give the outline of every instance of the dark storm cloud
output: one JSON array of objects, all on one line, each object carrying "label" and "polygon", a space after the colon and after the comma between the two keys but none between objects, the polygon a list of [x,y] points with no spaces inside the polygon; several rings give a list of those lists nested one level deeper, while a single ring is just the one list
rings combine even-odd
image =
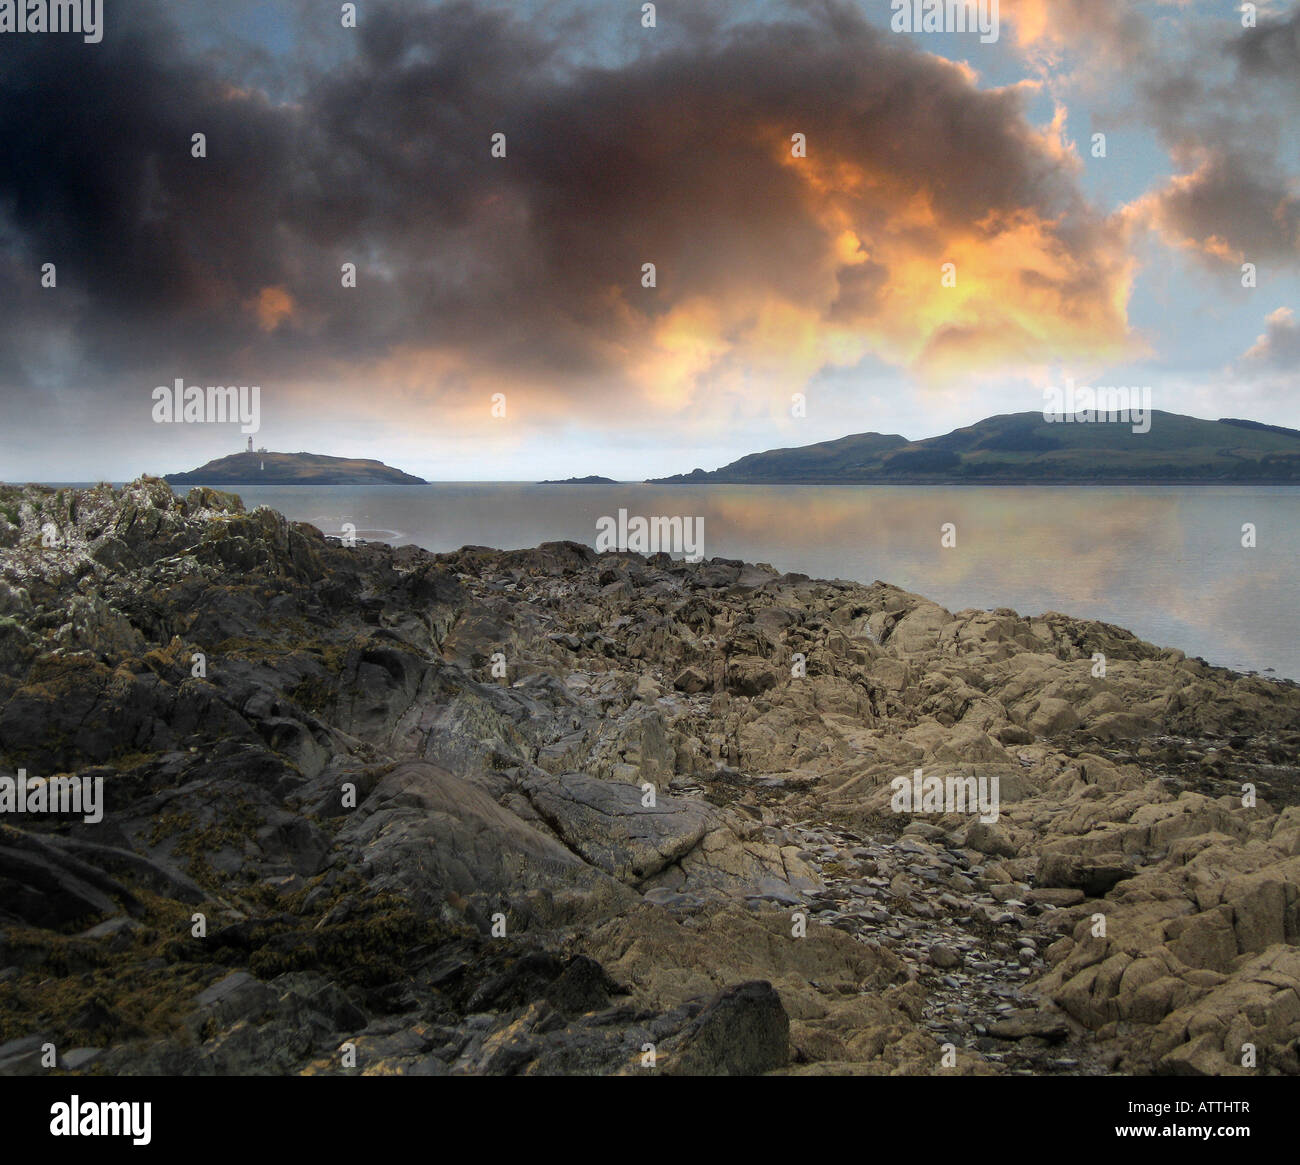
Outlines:
[{"label": "dark storm cloud", "polygon": [[1262,18],[1256,28],[1245,30],[1233,44],[1231,50],[1243,74],[1284,79],[1293,82],[1300,78],[1300,9],[1288,17]]},{"label": "dark storm cloud", "polygon": [[[51,37],[7,38],[0,84],[0,226],[6,245],[0,300],[0,352],[29,379],[60,335],[75,334],[89,378],[249,377],[300,367],[307,360],[360,362],[406,345],[471,349],[498,366],[591,377],[617,369],[628,348],[666,309],[696,296],[723,299],[740,287],[795,304],[817,298],[835,240],[828,207],[861,222],[889,224],[891,246],[941,262],[948,239],[989,236],[1027,210],[1071,259],[1068,276],[1046,276],[1063,302],[1111,301],[1110,235],[1074,189],[1067,165],[1027,126],[1018,94],[978,91],[963,71],[870,27],[845,4],[792,5],[790,21],[722,28],[694,9],[690,36],[656,37],[629,17],[629,37],[647,38],[629,66],[572,65],[573,29],[464,1],[436,7],[366,4],[351,54],[315,71],[296,62],[297,95],[269,100],[230,57],[192,51],[163,6],[120,7],[101,46]],[[826,318],[870,314],[890,273],[875,254],[866,265],[831,275],[841,290]],[[792,132],[807,133],[812,174],[782,163]],[[45,261],[58,263],[58,295],[33,290]],[[659,295],[639,295],[641,263],[659,264]],[[340,288],[339,267],[356,262],[362,290]],[[490,134],[507,134],[508,159],[490,158]],[[192,133],[207,134],[207,159],[191,158]],[[249,76],[265,76],[263,58],[248,63]]]},{"label": "dark storm cloud", "polygon": [[[97,376],[154,365],[177,370],[196,353],[222,362],[246,340],[248,315],[238,306],[246,291],[280,275],[280,257],[267,238],[277,219],[292,148],[293,125],[254,96],[242,100],[230,92],[230,81],[186,56],[159,11],[146,4],[113,10],[113,27],[101,45],[88,46],[64,37],[7,37],[0,90],[0,218],[9,237],[0,296],[6,347],[30,378],[41,378],[41,365],[56,348],[65,373],[71,371],[70,344],[83,355],[82,375]],[[58,290],[35,290],[43,263],[56,264]],[[207,134],[208,159],[192,159],[189,143],[194,132]],[[195,371],[231,371],[228,363]]]}]

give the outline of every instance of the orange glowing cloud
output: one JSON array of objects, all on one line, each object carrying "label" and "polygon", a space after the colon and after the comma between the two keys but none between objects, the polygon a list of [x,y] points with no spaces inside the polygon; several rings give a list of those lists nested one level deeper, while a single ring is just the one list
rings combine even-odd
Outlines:
[{"label": "orange glowing cloud", "polygon": [[[1055,55],[1068,47],[1082,46],[1087,50],[1107,52],[1136,48],[1145,27],[1145,19],[1132,0],[999,0],[1000,20],[1013,26],[1016,45],[1022,49]],[[1163,7],[1186,7],[1190,0],[1156,0]]]},{"label": "orange glowing cloud", "polygon": [[[957,387],[991,375],[1036,375],[1053,362],[1101,363],[1138,352],[1126,316],[1135,270],[1121,230],[1104,219],[1052,217],[1028,206],[967,218],[939,206],[935,190],[916,186],[878,161],[824,154],[815,158],[772,158],[795,178],[803,220],[816,226],[787,293],[778,279],[749,279],[744,269],[706,293],[674,290],[672,263],[660,266],[661,289],[647,292],[633,279],[594,298],[600,338],[590,341],[602,371],[567,375],[513,363],[489,345],[404,345],[363,374],[381,400],[430,413],[479,439],[496,438],[501,428],[489,412],[493,393],[506,393],[512,419],[563,424],[581,401],[617,393],[620,418],[680,416],[717,427],[757,400],[786,401],[826,368],[851,368],[872,355],[935,390]],[[262,319],[273,327],[292,310],[277,295],[262,293]],[[1060,166],[1058,141],[1050,130],[1043,141],[1027,143]]]},{"label": "orange glowing cloud", "polygon": [[[412,188],[441,190],[449,206],[415,204],[402,216],[372,214],[374,271],[359,302],[392,339],[335,371],[373,398],[441,418],[469,433],[493,433],[488,401],[505,392],[512,418],[557,425],[616,400],[619,421],[671,418],[717,431],[741,414],[783,409],[823,371],[883,362],[935,394],[973,393],[994,378],[1039,378],[1050,364],[1101,365],[1139,352],[1127,318],[1135,270],[1124,219],[1095,210],[1077,187],[1082,163],[1067,134],[1067,106],[1058,99],[1047,125],[1030,123],[1025,102],[1044,88],[1035,80],[984,90],[971,67],[922,53],[863,24],[837,29],[834,38],[781,30],[718,39],[713,49],[685,61],[651,58],[622,75],[589,72],[539,114],[528,139],[497,166],[464,166],[440,185],[421,176]],[[292,320],[303,335],[341,336],[361,327],[354,312],[332,324],[339,299],[290,284],[300,304],[279,285],[263,289],[252,308],[263,332]],[[1026,38],[1047,38],[1046,8],[1015,4]],[[356,182],[376,173],[405,173],[409,159],[401,150],[386,168],[362,167]],[[628,88],[657,113],[642,118]],[[394,193],[385,187],[371,199],[387,207]],[[654,285],[641,280],[645,262],[657,269]],[[494,120],[510,125],[519,116],[509,107]]]},{"label": "orange glowing cloud", "polygon": [[295,300],[283,286],[272,286],[264,288],[244,306],[253,313],[261,330],[268,333],[274,331],[280,324],[294,315],[295,309]]},{"label": "orange glowing cloud", "polygon": [[[784,305],[780,331],[772,331],[773,304],[741,300],[731,305],[731,336],[750,351],[771,356],[774,349],[785,353],[786,372],[815,372],[821,365],[854,363],[868,352],[939,384],[975,373],[1036,367],[1053,360],[1113,358],[1137,350],[1128,329],[1127,310],[1135,269],[1119,226],[1097,219],[1080,230],[1029,206],[988,213],[972,221],[936,208],[934,191],[911,185],[885,167],[852,158],[780,158],[804,182],[806,214],[821,224],[828,244],[820,258],[822,298]],[[1078,162],[1063,139],[1064,110],[1059,108],[1055,120],[1032,144],[1060,168]],[[856,284],[862,294],[844,294]]]}]

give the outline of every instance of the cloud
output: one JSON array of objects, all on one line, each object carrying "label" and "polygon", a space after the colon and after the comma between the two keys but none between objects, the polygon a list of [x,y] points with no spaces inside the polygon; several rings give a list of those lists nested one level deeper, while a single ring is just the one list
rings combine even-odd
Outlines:
[{"label": "cloud", "polygon": [[1300,9],[1287,17],[1263,17],[1255,28],[1244,31],[1232,46],[1232,52],[1243,75],[1294,81],[1300,73]]},{"label": "cloud", "polygon": [[[1150,43],[1150,25],[1147,16],[1128,0],[1000,0],[1001,18],[1012,25],[1016,46],[1043,63],[1057,60],[1068,51],[1082,51],[1117,64],[1142,54]],[[1175,5],[1180,0],[1161,0]]]},{"label": "cloud", "polygon": [[285,321],[292,318],[295,308],[293,297],[283,286],[263,288],[256,297],[245,305],[256,318],[259,326],[265,332],[272,332]]},{"label": "cloud", "polygon": [[1284,306],[1277,309],[1266,317],[1266,330],[1245,354],[1245,360],[1260,368],[1292,370],[1300,368],[1300,326],[1292,309]]},{"label": "cloud", "polygon": [[1279,103],[1275,81],[1296,75],[1295,30],[1300,27],[1300,13],[1286,20],[1264,17],[1258,28],[1243,29],[1236,19],[1223,19],[1221,13],[1198,11],[1190,7],[1176,19],[1181,35],[1150,38],[1127,119],[1144,122],[1155,130],[1169,155],[1173,172],[1125,208],[1124,218],[1154,230],[1167,245],[1192,252],[1209,266],[1250,262],[1292,269],[1300,259],[1300,185],[1287,161],[1293,154],[1293,128],[1288,117],[1290,93]]},{"label": "cloud", "polygon": [[1250,146],[1218,144],[1179,151],[1188,169],[1132,205],[1130,214],[1158,231],[1168,244],[1196,252],[1209,261],[1295,264],[1300,258],[1300,199],[1293,179],[1279,169],[1271,156]]},{"label": "cloud", "polygon": [[[318,392],[364,390],[370,409],[392,398],[478,416],[486,393],[504,386],[556,418],[619,393],[628,413],[703,412],[766,384],[798,389],[822,367],[851,366],[869,353],[939,384],[965,374],[1129,350],[1126,308],[1132,273],[1120,226],[1087,203],[1058,132],[1029,124],[1018,88],[979,90],[971,72],[873,28],[842,3],[793,4],[788,19],[723,24],[695,11],[689,38],[631,27],[645,41],[622,61],[572,59],[573,29],[463,0],[434,6],[374,5],[325,67],[298,66],[293,94],[268,95],[229,57],[197,52],[161,7],[134,6],[93,54],[71,44],[19,45],[0,88],[0,229],[13,236],[19,282],[48,256],[61,262],[58,299],[1,291],[0,312],[28,379],[54,333],[74,336],[87,384],[164,383],[172,376],[314,383]],[[207,158],[191,157],[191,133],[207,134]],[[792,157],[792,134],[807,134],[808,157]],[[339,270],[355,262],[359,286],[344,288]],[[506,158],[491,157],[493,133],[506,134]],[[956,263],[957,286],[942,287],[942,264]],[[643,264],[656,264],[657,287],[642,287]],[[57,102],[42,98],[70,74]]]},{"label": "cloud", "polygon": [[[1166,245],[1193,252],[1209,265],[1250,261],[1290,266],[1300,257],[1300,191],[1286,164],[1290,89],[1300,72],[1300,11],[1287,17],[1262,16],[1258,28],[1243,29],[1235,11],[1225,15],[1220,6],[1183,0],[1136,6],[1129,0],[1002,0],[1002,15],[1014,31],[1015,47],[1045,77],[1053,93],[1087,91],[1094,99],[1091,108],[1094,127],[1114,131],[1142,124],[1154,129],[1169,155],[1173,172],[1125,208],[1125,221],[1155,230]],[[1274,83],[1287,83],[1285,102],[1278,102]],[[1082,62],[1079,72],[1066,72],[1066,60]]]}]

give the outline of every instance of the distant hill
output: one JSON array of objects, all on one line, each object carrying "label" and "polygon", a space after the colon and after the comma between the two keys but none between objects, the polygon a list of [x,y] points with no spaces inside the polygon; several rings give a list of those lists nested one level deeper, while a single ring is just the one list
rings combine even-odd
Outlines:
[{"label": "distant hill", "polygon": [[586,477],[565,479],[566,480],[546,480],[538,483],[544,485],[609,485],[618,484],[612,479],[596,475],[591,475]]},{"label": "distant hill", "polygon": [[1300,484],[1300,431],[1234,419],[1211,421],[1152,410],[1149,433],[1133,433],[1131,425],[1120,422],[1046,422],[1040,412],[1001,415],[935,438],[912,442],[898,435],[862,434],[808,446],[751,454],[719,469],[655,479],[655,484],[728,483],[878,483],[923,484],[958,483],[1012,484],[1017,483],[1112,484],[1215,483]]},{"label": "distant hill", "polygon": [[214,460],[190,472],[164,475],[169,484],[235,485],[262,484],[287,485],[397,484],[426,485],[424,480],[388,466],[377,460],[341,458],[307,453],[242,452]]}]

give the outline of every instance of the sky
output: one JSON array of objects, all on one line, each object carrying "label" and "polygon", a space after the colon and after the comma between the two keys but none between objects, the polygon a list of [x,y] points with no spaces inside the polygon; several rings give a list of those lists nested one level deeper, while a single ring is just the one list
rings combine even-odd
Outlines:
[{"label": "sky", "polygon": [[332,0],[106,1],[98,44],[72,33],[0,33],[0,480],[116,480],[184,470],[245,447],[239,424],[156,422],[155,387],[258,385],[261,447],[377,459],[432,480],[530,480],[599,474],[625,481],[716,467],[749,453],[871,431],[926,438],[998,413],[1042,410],[1045,388],[1064,384],[1150,386],[1155,409],[1300,427],[1300,7],[1201,0],[1000,0],[996,42],[970,31],[897,30],[890,0],[663,0],[650,17],[640,0],[359,2],[353,28]]}]

